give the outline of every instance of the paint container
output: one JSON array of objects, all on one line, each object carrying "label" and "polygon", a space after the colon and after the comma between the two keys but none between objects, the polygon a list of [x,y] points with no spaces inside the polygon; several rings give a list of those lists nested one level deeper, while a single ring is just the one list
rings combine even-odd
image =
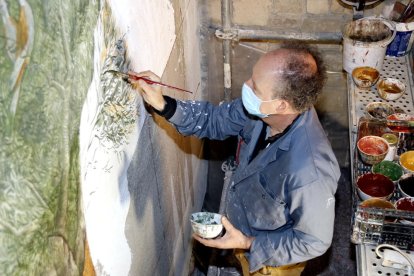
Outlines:
[{"label": "paint container", "polygon": [[206,212],[198,212],[192,214],[190,219],[193,231],[202,238],[209,239],[215,238],[222,232],[223,226],[221,222],[222,215],[221,214]]},{"label": "paint container", "polygon": [[399,140],[397,136],[391,133],[386,133],[381,136],[381,137],[385,139],[388,142],[389,146],[389,150],[387,154],[384,159],[384,160],[393,161],[395,160],[397,153],[397,148],[398,142]]},{"label": "paint container", "polygon": [[378,173],[384,175],[388,177],[393,181],[395,182],[396,181],[402,176],[404,172],[401,166],[394,162],[386,160],[372,166],[372,172],[374,173]]},{"label": "paint container", "polygon": [[390,105],[384,102],[371,102],[366,105],[365,110],[368,118],[372,120],[374,120],[385,121],[387,117],[388,116],[395,113],[395,112],[394,108]]},{"label": "paint container", "polygon": [[389,101],[393,101],[398,99],[404,94],[406,89],[406,85],[401,81],[395,78],[382,78],[377,84],[377,91],[379,96],[383,99]]},{"label": "paint container", "polygon": [[373,67],[379,71],[381,71],[387,46],[392,42],[395,36],[395,24],[391,21],[380,18],[370,17],[348,22],[343,29],[343,65],[344,69],[347,73],[351,74],[354,68],[365,66]]},{"label": "paint container", "polygon": [[405,152],[400,155],[400,159],[399,160],[400,164],[406,173],[414,173],[414,150],[410,150]]},{"label": "paint container", "polygon": [[405,197],[414,197],[414,174],[408,173],[410,174],[404,174],[398,181],[398,188],[401,194]]},{"label": "paint container", "polygon": [[395,206],[390,202],[386,200],[376,198],[372,198],[370,199],[364,200],[360,205],[361,207],[372,208],[393,209],[395,209]]},{"label": "paint container", "polygon": [[[360,203],[360,207],[371,208],[390,209],[395,210],[396,208],[394,205],[394,204],[387,200],[376,198],[369,198],[371,199],[364,200],[364,201]],[[396,219],[392,217],[385,216],[384,219],[384,221],[392,223],[397,222],[397,219]]]},{"label": "paint container", "polygon": [[394,191],[395,186],[391,179],[381,174],[373,173],[368,173],[358,177],[356,184],[358,194],[362,201],[371,198],[378,198],[386,200],[390,198]]},{"label": "paint container", "polygon": [[[398,210],[405,211],[409,211],[414,212],[414,198],[410,197],[404,197],[397,200],[397,202],[395,204],[396,209]],[[400,223],[406,224],[413,225],[414,223],[412,219],[402,218],[399,219]]]},{"label": "paint container", "polygon": [[393,132],[409,133],[413,133],[414,131],[414,115],[402,113],[395,113],[387,117],[386,124],[389,129]]},{"label": "paint container", "polygon": [[389,144],[385,139],[378,136],[364,136],[358,140],[357,144],[357,148],[362,161],[367,164],[372,165],[376,164],[380,162],[384,159],[387,154],[389,150]]},{"label": "paint container", "polygon": [[406,23],[399,23],[395,22],[395,28],[396,32],[395,37],[392,42],[388,46],[386,51],[386,55],[396,57],[403,56],[409,53],[412,47],[414,39],[414,35],[412,34],[414,30],[414,22]]}]

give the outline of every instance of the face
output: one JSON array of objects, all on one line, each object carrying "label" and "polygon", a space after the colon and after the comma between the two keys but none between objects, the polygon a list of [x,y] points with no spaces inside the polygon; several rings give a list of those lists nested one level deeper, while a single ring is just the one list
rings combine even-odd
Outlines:
[{"label": "face", "polygon": [[257,62],[253,69],[252,77],[244,83],[251,88],[256,96],[262,101],[259,108],[260,112],[264,114],[278,114],[278,107],[280,104],[281,100],[274,98],[273,92],[273,88],[274,82],[277,77],[275,70],[279,70],[277,64],[275,67],[275,60],[273,59],[271,60],[265,56]]}]

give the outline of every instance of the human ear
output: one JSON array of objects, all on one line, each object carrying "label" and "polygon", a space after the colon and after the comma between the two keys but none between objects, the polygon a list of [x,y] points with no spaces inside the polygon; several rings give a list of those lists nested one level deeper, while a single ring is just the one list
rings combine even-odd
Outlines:
[{"label": "human ear", "polygon": [[286,111],[288,106],[286,101],[282,100],[278,100],[280,101],[275,102],[275,108],[278,113],[283,113],[283,111]]}]

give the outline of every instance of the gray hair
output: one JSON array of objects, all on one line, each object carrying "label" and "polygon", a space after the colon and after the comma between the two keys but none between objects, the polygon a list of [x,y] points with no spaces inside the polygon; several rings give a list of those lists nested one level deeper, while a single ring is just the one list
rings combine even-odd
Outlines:
[{"label": "gray hair", "polygon": [[[278,77],[280,82],[278,86],[274,88],[274,93],[276,97],[285,100],[290,103],[295,110],[302,112],[310,108],[316,101],[321,92],[326,80],[326,71],[324,63],[318,50],[314,47],[302,42],[296,41],[292,41],[283,43],[280,48],[288,50],[288,55],[283,66],[283,71]],[[313,58],[316,65],[316,71],[312,61],[309,57]]]}]

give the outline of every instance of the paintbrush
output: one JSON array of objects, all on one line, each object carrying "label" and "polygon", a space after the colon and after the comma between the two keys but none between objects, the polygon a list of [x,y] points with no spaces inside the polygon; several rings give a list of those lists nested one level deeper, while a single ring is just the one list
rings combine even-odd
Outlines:
[{"label": "paintbrush", "polygon": [[129,83],[131,83],[130,79],[131,80],[136,81],[141,80],[145,81],[148,84],[152,85],[156,85],[180,91],[190,93],[192,94],[194,92],[180,88],[174,86],[159,82],[151,80],[145,77],[140,77],[130,73],[126,73],[114,70],[109,70],[105,72],[109,72],[112,73],[115,75],[121,77],[121,78]]}]

